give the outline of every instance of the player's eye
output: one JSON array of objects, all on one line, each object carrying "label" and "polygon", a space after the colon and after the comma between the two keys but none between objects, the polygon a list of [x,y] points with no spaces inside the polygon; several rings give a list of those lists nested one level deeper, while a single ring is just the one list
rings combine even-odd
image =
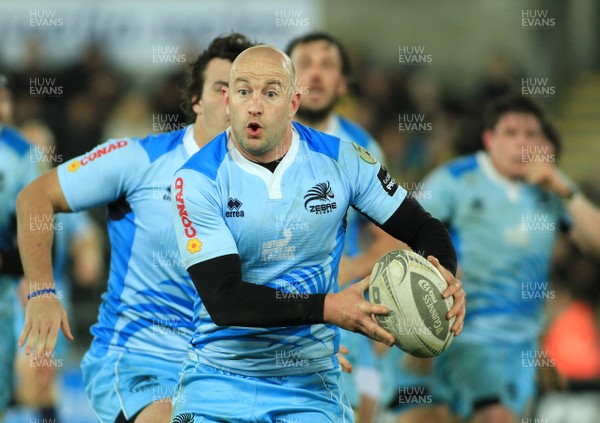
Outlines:
[{"label": "player's eye", "polygon": [[247,96],[249,94],[249,90],[243,88],[238,90],[238,94],[242,96]]},{"label": "player's eye", "polygon": [[271,90],[266,93],[266,94],[268,98],[275,98],[277,96],[277,92],[272,90]]}]

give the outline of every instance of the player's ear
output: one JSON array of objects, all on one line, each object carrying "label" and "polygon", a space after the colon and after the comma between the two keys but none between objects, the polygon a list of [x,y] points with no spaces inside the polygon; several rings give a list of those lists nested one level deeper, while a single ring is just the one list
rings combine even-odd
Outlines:
[{"label": "player's ear", "polygon": [[337,86],[337,93],[339,97],[340,97],[344,96],[347,92],[347,79],[346,77],[342,75],[339,80]]},{"label": "player's ear", "polygon": [[291,101],[289,117],[291,119],[294,117],[299,107],[301,98],[301,95],[299,90],[295,90],[291,97]]},{"label": "player's ear", "polygon": [[492,147],[493,141],[493,134],[492,130],[488,129],[485,129],[482,134],[482,142],[485,149],[489,151]]},{"label": "player's ear", "polygon": [[192,96],[192,108],[195,114],[199,115],[202,114],[203,110],[203,104],[201,99],[199,99],[197,95],[193,95],[195,96]]},{"label": "player's ear", "polygon": [[221,88],[226,110],[226,113],[229,114],[229,99],[230,101],[229,92],[229,88],[224,86],[224,87]]}]

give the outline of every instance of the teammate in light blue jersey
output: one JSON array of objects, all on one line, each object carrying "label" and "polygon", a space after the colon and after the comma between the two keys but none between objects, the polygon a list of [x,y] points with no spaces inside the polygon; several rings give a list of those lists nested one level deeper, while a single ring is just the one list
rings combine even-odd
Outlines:
[{"label": "teammate in light blue jersey", "polygon": [[471,418],[476,422],[514,422],[524,410],[527,402],[533,396],[535,365],[528,365],[527,358],[540,356],[537,340],[542,328],[544,300],[549,298],[548,285],[549,264],[554,243],[561,230],[567,231],[573,241],[584,251],[600,251],[600,212],[575,190],[574,185],[560,173],[555,163],[558,152],[557,140],[544,137],[542,129],[544,118],[541,111],[528,99],[509,95],[489,105],[482,139],[485,151],[451,161],[431,173],[424,183],[423,205],[435,216],[448,225],[457,249],[465,284],[469,293],[469,312],[465,321],[464,333],[451,348],[436,360],[433,394],[451,404],[455,398],[454,410],[464,418]]},{"label": "teammate in light blue jersey", "polygon": [[[379,161],[384,165],[383,154],[377,142],[364,130],[356,124],[334,112],[334,108],[347,90],[347,80],[350,75],[350,63],[344,47],[336,38],[326,33],[316,32],[301,36],[290,41],[286,50],[295,67],[298,83],[304,91],[300,106],[295,118],[300,123],[335,136],[341,139],[351,141],[366,149]],[[399,247],[399,242],[377,227],[354,209],[349,208],[346,218],[346,236],[338,279],[339,286],[358,281],[370,273],[378,258],[389,250]],[[353,367],[353,374],[342,374],[342,385],[353,407],[359,413],[361,423],[371,423],[374,418],[381,388],[380,378],[376,364],[376,356],[371,341],[357,333],[341,330],[341,344],[350,350],[348,357]]]},{"label": "teammate in light blue jersey", "polygon": [[[228,125],[221,89],[228,84],[228,74],[233,58],[251,44],[241,33],[216,38],[191,68],[190,85],[186,91],[187,110],[195,118],[195,124],[172,132],[139,139],[130,138],[110,140],[82,156],[65,163],[27,187],[20,196],[19,221],[35,213],[50,216],[54,213],[77,211],[103,204],[108,206],[107,218],[111,249],[111,261],[107,292],[103,296],[97,324],[92,327],[93,342],[82,363],[85,388],[98,419],[103,422],[167,422],[171,413],[170,401],[192,332],[192,312],[197,296],[178,254],[170,212],[170,185],[175,171],[194,153]],[[25,326],[20,343],[28,336],[27,351],[34,349],[50,352],[54,347],[59,326],[72,338],[65,311],[50,289],[54,287],[49,253],[53,233],[46,231],[31,231],[20,225],[19,239],[26,275],[33,297],[27,305]]]},{"label": "teammate in light blue jersey", "polygon": [[[386,308],[365,301],[362,294],[368,286],[368,278],[337,294],[337,275],[345,231],[343,218],[350,204],[363,211],[387,231],[430,255],[437,255],[447,268],[454,269],[454,250],[442,224],[431,217],[395,183],[386,170],[364,148],[292,122],[300,101],[290,57],[267,45],[248,49],[233,62],[225,100],[232,126],[195,155],[176,173],[171,194],[180,253],[202,300],[196,307],[194,319],[196,330],[174,402],[173,421],[281,422],[286,421],[327,422],[353,421],[352,412],[339,388],[339,366],[335,355],[339,346],[339,333],[335,325],[354,330],[391,345],[393,337],[374,322],[371,314],[385,314]],[[459,317],[453,332],[459,333],[464,309],[464,294],[458,281],[432,257],[450,284],[444,295],[455,295],[456,304],[451,312]]]},{"label": "teammate in light blue jersey", "polygon": [[[38,230],[48,227],[54,227],[53,261],[54,265],[54,277],[58,297],[69,314],[71,310],[70,294],[71,290],[71,274],[77,283],[88,286],[99,281],[102,274],[104,248],[99,228],[87,211],[78,213],[61,213],[56,215],[54,222],[35,219],[29,222],[30,228]],[[18,404],[37,409],[37,415],[41,421],[53,421],[57,420],[56,402],[58,398],[55,382],[66,356],[68,346],[65,337],[60,332],[55,352],[51,357],[44,357],[38,360],[21,350],[16,358],[15,369],[17,383],[14,396]],[[20,132],[35,145],[34,149],[42,155],[45,163],[50,166],[62,161],[62,154],[57,154],[52,131],[43,123],[36,120],[29,120],[20,125]],[[15,334],[20,333],[24,322],[24,306],[27,302],[28,286],[23,278],[19,287],[19,298],[15,303]]]},{"label": "teammate in light blue jersey", "polygon": [[14,314],[14,303],[16,296],[16,286],[22,271],[16,241],[16,199],[19,191],[40,174],[43,169],[41,157],[23,137],[15,130],[5,125],[10,120],[12,112],[12,101],[7,79],[4,75],[0,75],[0,334],[0,383],[3,387],[0,391],[0,421],[5,411],[11,394],[13,367],[15,357]]}]

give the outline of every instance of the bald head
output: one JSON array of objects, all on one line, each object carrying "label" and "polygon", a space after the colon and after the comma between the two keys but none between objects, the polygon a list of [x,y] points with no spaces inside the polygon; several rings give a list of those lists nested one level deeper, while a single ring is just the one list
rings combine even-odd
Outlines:
[{"label": "bald head", "polygon": [[232,64],[229,81],[229,87],[224,88],[226,108],[230,117],[232,138],[240,152],[252,161],[266,163],[281,158],[289,149],[292,139],[292,120],[300,104],[300,93],[296,88],[294,68],[290,59],[286,54],[270,46],[260,45],[248,49],[241,53]]},{"label": "bald head", "polygon": [[230,83],[234,82],[242,74],[248,73],[254,75],[262,73],[266,71],[281,75],[281,79],[280,83],[284,88],[288,88],[290,93],[296,89],[295,69],[289,56],[280,50],[268,45],[257,45],[244,50],[233,62],[230,72]]}]

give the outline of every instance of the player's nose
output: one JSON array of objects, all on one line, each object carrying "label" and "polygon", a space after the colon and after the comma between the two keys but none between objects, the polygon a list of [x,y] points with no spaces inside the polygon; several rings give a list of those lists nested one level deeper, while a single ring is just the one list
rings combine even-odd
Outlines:
[{"label": "player's nose", "polygon": [[248,110],[249,114],[254,115],[260,115],[262,112],[262,102],[260,96],[261,95],[257,93],[253,93],[252,97],[248,103]]}]

